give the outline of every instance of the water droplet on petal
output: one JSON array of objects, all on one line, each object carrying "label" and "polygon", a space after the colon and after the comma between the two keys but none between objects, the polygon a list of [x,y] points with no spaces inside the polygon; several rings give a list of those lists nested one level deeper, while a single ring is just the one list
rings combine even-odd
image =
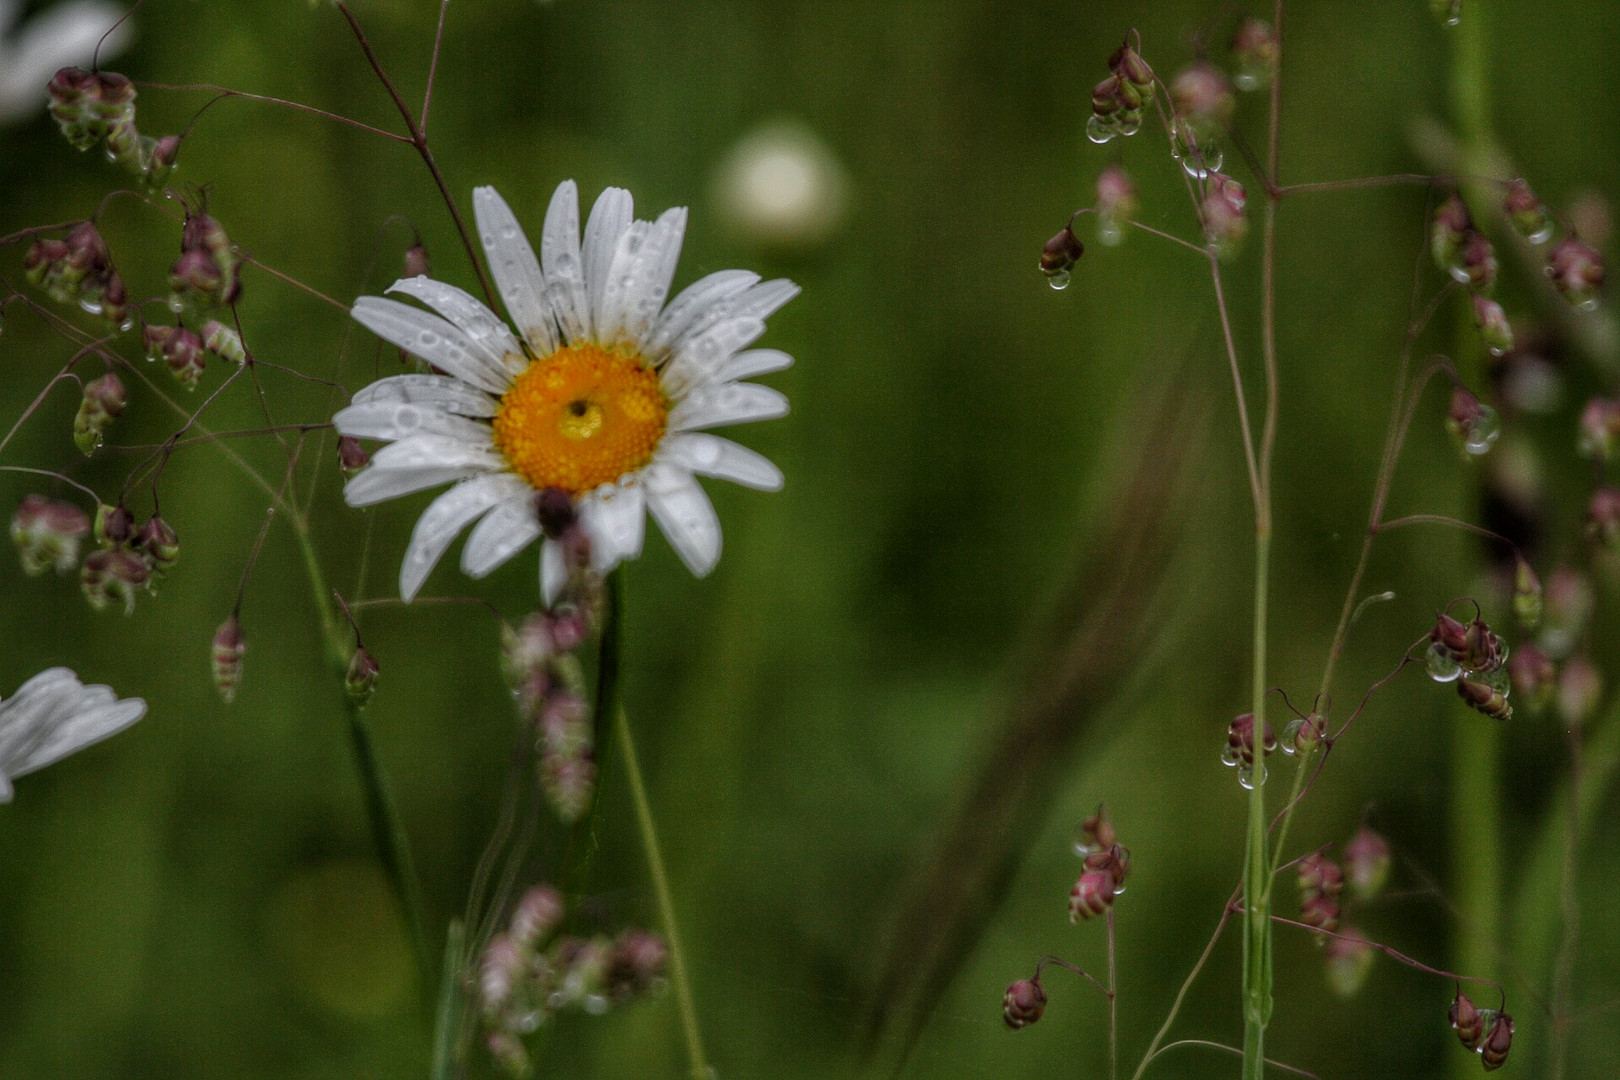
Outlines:
[{"label": "water droplet on petal", "polygon": [[1086,134],[1089,140],[1097,144],[1106,144],[1114,138],[1116,133],[1112,126],[1101,117],[1094,114],[1088,121],[1086,127]]}]

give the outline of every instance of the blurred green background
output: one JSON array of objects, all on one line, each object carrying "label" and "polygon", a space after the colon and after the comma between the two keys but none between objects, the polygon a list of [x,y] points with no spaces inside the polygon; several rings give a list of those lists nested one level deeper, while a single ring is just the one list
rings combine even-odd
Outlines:
[{"label": "blurred green background", "polygon": [[[1162,74],[1229,38],[1239,7],[1185,2],[452,2],[429,132],[453,193],[494,183],[534,234],[557,182],[630,187],[642,212],[693,207],[677,285],[733,265],[803,285],[761,343],[792,352],[791,417],[735,435],[783,466],[787,490],[771,496],[713,484],[727,551],[710,580],[693,581],[659,537],[628,573],[627,700],[644,752],[719,1077],[853,1076],[906,899],[1040,656],[1063,582],[1110,557],[1098,544],[1113,518],[1156,513],[1179,532],[1144,638],[1104,702],[1077,715],[1057,788],[986,845],[1020,869],[978,941],[960,950],[937,1010],[899,1015],[877,1060],[892,1065],[897,1031],[921,1027],[903,1076],[1105,1075],[1106,1018],[1101,1000],[1055,970],[1046,1020],[1014,1036],[1001,1025],[1001,990],[1050,951],[1100,970],[1103,927],[1065,919],[1073,825],[1105,798],[1135,865],[1118,908],[1122,1058],[1133,1068],[1239,877],[1244,794],[1218,759],[1227,721],[1245,707],[1251,546],[1246,484],[1207,275],[1198,259],[1145,235],[1088,252],[1067,292],[1044,287],[1035,259],[1108,162],[1122,160],[1141,187],[1143,221],[1187,237],[1196,228],[1174,165],[1153,133],[1097,148],[1083,138],[1091,85],[1130,26]],[[0,694],[54,662],[151,703],[132,731],[25,781],[0,816],[0,1079],[423,1076],[427,1039],[409,954],[372,851],[337,694],[326,675],[296,545],[277,522],[246,588],[246,676],[235,704],[222,706],[208,678],[208,639],[231,605],[265,502],[212,448],[177,454],[160,492],[185,548],[178,571],[130,617],[90,614],[73,579],[30,579],[0,558]],[[1424,188],[1301,197],[1282,209],[1279,345],[1282,367],[1271,681],[1309,699],[1359,542],[1424,233]],[[431,182],[410,149],[288,109],[226,100],[197,121],[172,182],[200,185],[233,239],[261,260],[343,300],[385,287],[415,226],[443,279],[474,283]],[[368,716],[409,830],[435,935],[462,907],[475,861],[494,824],[512,729],[494,620],[479,607],[418,605],[368,611],[363,628],[383,674]],[[1421,2],[1291,5],[1284,79],[1283,176],[1293,182],[1427,169],[1414,132],[1448,119],[1449,34]],[[1490,724],[1412,671],[1378,698],[1339,750],[1295,827],[1291,855],[1349,835],[1366,805],[1397,849],[1396,898],[1357,915],[1369,935],[1445,967],[1461,925],[1407,864],[1448,882],[1447,812],[1454,726]],[[1613,69],[1620,5],[1468,0],[1464,17],[1489,18],[1496,135],[1549,203],[1620,195],[1620,86]],[[151,0],[117,69],[139,80],[216,83],[305,102],[394,130],[399,122],[336,11],[307,4]],[[1430,1076],[1466,1057],[1444,1022],[1451,986],[1380,960],[1361,995],[1342,1003],[1326,990],[1317,947],[1283,929],[1271,1054],[1324,1076]],[[1532,1075],[1544,1062],[1546,967],[1516,948],[1534,849],[1566,760],[1557,722],[1522,710],[1504,733],[1503,958],[1520,1044],[1503,1075]],[[1379,542],[1366,586],[1398,594],[1358,624],[1338,685],[1350,704],[1453,597],[1481,590],[1482,550],[1468,538],[1414,530]],[[845,195],[840,219],[815,236],[764,235],[740,218],[722,178],[738,141],[784,122],[820,141]],[[333,308],[248,268],[240,315],[258,357],[358,387],[394,362]],[[37,117],[0,131],[0,232],[86,216],[126,178]],[[1563,402],[1550,416],[1508,417],[1508,436],[1541,468],[1547,515],[1537,567],[1578,558],[1589,465],[1574,456],[1573,418],[1614,358],[1552,342]],[[540,1048],[541,1076],[681,1076],[674,998],[668,996],[601,1018],[565,1016]],[[344,506],[329,462],[314,492],[313,525],[330,578],[350,595],[391,595],[404,542],[426,496],[359,513]],[[6,451],[4,463],[60,469],[104,493],[178,418],[135,385],[108,448],[87,462],[70,445],[74,394],[60,388]],[[1620,996],[1620,863],[1610,799],[1582,859],[1578,1008]],[[1479,515],[1482,467],[1462,465],[1441,431],[1441,393],[1432,390],[1410,438],[1390,511]],[[592,903],[609,925],[655,918],[621,778],[610,768]],[[438,6],[428,0],[357,0],[355,10],[407,100],[420,100]],[[134,296],[160,293],[179,237],[170,220],[129,198],[111,200],[99,220]],[[0,336],[0,420],[8,428],[73,349],[15,302]],[[1120,490],[1135,454],[1158,454],[1147,404],[1192,401],[1183,483],[1159,510],[1125,503]],[[1228,938],[1191,995],[1177,1034],[1238,1041],[1236,936]],[[529,553],[480,584],[442,566],[427,592],[485,597],[515,620],[536,603]],[[1572,1077],[1611,1077],[1620,1061],[1620,1012],[1585,1013],[1572,1030]],[[1258,243],[1227,269],[1241,353],[1258,377]],[[332,404],[322,389],[266,370],[262,378],[277,420],[325,420]],[[1503,300],[1514,317],[1556,323],[1533,274],[1504,251]],[[181,130],[208,94],[142,91],[142,132]],[[1460,300],[1423,343],[1481,371]],[[1181,1050],[1149,1075],[1232,1076],[1236,1060]],[[209,410],[216,430],[258,426],[258,399],[243,391]],[[250,438],[237,447],[272,479],[286,466],[278,446]],[[0,474],[0,508],[49,482]],[[1244,99],[1238,127],[1263,142],[1263,102]],[[21,289],[21,244],[0,253],[0,279]],[[534,873],[556,861],[560,834],[546,827]],[[1597,632],[1594,660],[1620,660]]]}]

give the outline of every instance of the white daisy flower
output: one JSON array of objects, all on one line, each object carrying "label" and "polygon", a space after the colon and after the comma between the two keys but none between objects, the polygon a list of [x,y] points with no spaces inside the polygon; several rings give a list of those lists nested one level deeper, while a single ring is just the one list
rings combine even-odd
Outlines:
[{"label": "white daisy flower", "polygon": [[0,804],[11,801],[13,793],[11,781],[114,734],[133,724],[143,716],[147,707],[142,699],[118,699],[110,688],[100,685],[84,686],[70,669],[53,667],[26,681],[13,697],[0,703]]},{"label": "white daisy flower", "polygon": [[[569,180],[558,187],[548,209],[538,259],[508,206],[492,187],[474,190],[475,214],[489,266],[517,334],[474,297],[457,287],[422,276],[397,281],[388,291],[418,300],[439,314],[379,297],[361,297],[351,311],[360,324],[445,373],[387,377],[361,390],[333,420],[341,435],[389,441],[345,487],[346,501],[356,508],[453,482],[420,516],[401,567],[400,594],[410,601],[457,534],[476,521],[462,552],[463,571],[482,578],[542,536],[535,493],[551,487],[569,492],[591,542],[593,569],[602,573],[641,552],[646,511],[650,511],[685,564],[699,577],[713,569],[721,551],[720,523],[695,475],[723,478],[759,490],[779,490],[783,475],[756,452],[702,430],[786,415],[788,403],[779,391],[741,380],[789,367],[793,358],[775,349],[745,349],[764,332],[766,318],[797,294],[798,286],[735,269],[709,274],[666,303],[684,232],[686,209],[670,209],[653,222],[633,220],[630,193],[610,187],[597,199],[580,242],[577,186]],[[565,574],[561,547],[546,539],[540,559],[542,595],[554,598]]]}]

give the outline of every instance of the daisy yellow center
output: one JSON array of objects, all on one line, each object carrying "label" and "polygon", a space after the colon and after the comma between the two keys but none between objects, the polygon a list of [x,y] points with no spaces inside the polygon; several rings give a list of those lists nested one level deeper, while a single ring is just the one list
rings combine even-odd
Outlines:
[{"label": "daisy yellow center", "polygon": [[578,495],[646,466],[665,432],[669,405],[661,390],[656,372],[635,354],[605,349],[593,344],[570,345],[531,363],[506,392],[493,419],[494,441],[512,468],[537,489],[556,487]]}]

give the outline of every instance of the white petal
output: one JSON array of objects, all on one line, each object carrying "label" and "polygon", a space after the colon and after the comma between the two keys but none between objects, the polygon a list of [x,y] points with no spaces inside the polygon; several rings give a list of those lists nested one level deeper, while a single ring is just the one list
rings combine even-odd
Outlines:
[{"label": "white petal", "polygon": [[518,372],[528,363],[517,340],[505,323],[481,302],[460,288],[423,276],[397,280],[387,291],[408,295],[430,306],[459,329],[485,360],[511,368],[515,361]]},{"label": "white petal", "polygon": [[484,577],[542,535],[531,491],[526,490],[498,504],[474,527],[463,549],[461,562],[464,572],[475,578]]},{"label": "white petal", "polygon": [[448,436],[421,434],[393,443],[376,452],[368,467],[349,481],[344,490],[345,501],[352,507],[362,507],[445,483],[484,473],[506,471],[504,460],[492,449],[476,446]]},{"label": "white petal", "polygon": [[436,498],[418,520],[402,563],[400,574],[401,598],[408,602],[417,594],[431,571],[463,528],[498,503],[523,493],[526,486],[520,477],[502,473],[480,476],[458,484]]},{"label": "white petal", "polygon": [[645,507],[644,493],[639,483],[632,481],[627,483],[603,485],[581,500],[580,515],[592,540],[593,564],[599,573],[622,561],[640,556],[644,535]]},{"label": "white petal", "polygon": [[434,406],[411,403],[372,402],[347,407],[333,416],[333,423],[340,434],[358,438],[398,440],[422,433],[439,434],[454,437],[466,442],[475,442],[489,434],[489,425],[455,415]]},{"label": "white petal", "polygon": [[540,574],[541,596],[543,603],[549,606],[555,602],[566,582],[567,570],[561,545],[555,541],[548,539],[543,542],[540,561]]},{"label": "white petal", "polygon": [[800,287],[788,279],[774,279],[754,286],[731,302],[729,312],[731,316],[765,319],[801,293]]},{"label": "white petal", "polygon": [[581,251],[589,304],[591,333],[595,334],[596,318],[601,312],[607,277],[621,236],[633,221],[633,198],[626,189],[609,187],[603,190],[593,207],[585,227]]},{"label": "white petal", "polygon": [[382,338],[418,356],[453,376],[494,394],[504,393],[512,378],[503,365],[490,360],[457,328],[447,320],[396,301],[367,296],[357,299],[351,310],[353,317]]},{"label": "white petal", "polygon": [[775,389],[749,383],[726,383],[703,386],[694,389],[671,410],[668,419],[668,429],[675,432],[688,431],[775,418],[786,415],[789,410],[787,398]]},{"label": "white petal", "polygon": [[589,302],[580,248],[577,186],[569,179],[558,186],[549,204],[544,225],[541,256],[548,302],[567,341],[576,342],[589,338],[591,328]]},{"label": "white petal", "polygon": [[692,388],[713,380],[716,374],[735,353],[753,342],[765,331],[764,322],[756,318],[728,318],[715,323],[701,333],[685,337],[660,375],[661,386],[668,397],[678,400]]},{"label": "white petal", "polygon": [[777,349],[753,349],[737,353],[724,363],[714,376],[715,382],[732,382],[785,370],[793,365],[794,359],[790,354]]},{"label": "white petal", "polygon": [[625,242],[621,243],[609,281],[606,308],[611,312],[616,311],[616,321],[608,323],[605,329],[599,320],[598,332],[604,342],[622,340],[640,348],[650,333],[667,297],[679,257],[687,219],[686,208],[675,208],[665,212],[650,226],[642,243],[627,267],[622,268],[624,284],[620,285],[621,263],[625,256]]},{"label": "white petal", "polygon": [[632,221],[620,235],[607,270],[603,276],[603,288],[599,297],[593,295],[593,321],[594,337],[599,344],[608,345],[618,343],[625,318],[625,303],[630,293],[632,273],[652,225],[644,221]]},{"label": "white petal", "polygon": [[511,319],[538,356],[548,355],[560,345],[550,305],[546,297],[546,283],[533,249],[509,206],[493,187],[479,187],[474,190],[475,217],[490,270]]},{"label": "white petal", "polygon": [[499,409],[499,401],[478,389],[450,376],[423,374],[407,374],[384,378],[357,391],[351,400],[352,405],[379,403],[414,403],[439,407],[450,412],[469,417],[493,417]]},{"label": "white petal", "polygon": [[82,686],[75,675],[66,668],[53,668],[25,682],[14,697],[0,707],[0,771],[12,778],[29,773],[128,727],[144,715],[146,707],[142,699],[119,700],[107,686]]},{"label": "white petal", "polygon": [[721,550],[721,533],[717,517],[708,498],[691,474],[673,465],[655,464],[645,472],[646,497],[649,507],[671,545],[691,572],[698,577],[706,576],[717,563]]},{"label": "white petal", "polygon": [[714,435],[698,433],[683,433],[667,435],[659,449],[659,456],[696,474],[728,480],[750,488],[767,491],[778,491],[783,485],[783,476],[780,470],[767,458],[734,442]]},{"label": "white petal", "polygon": [[760,280],[758,275],[744,270],[726,270],[712,273],[700,279],[679,293],[658,318],[646,340],[643,355],[655,361],[661,358],[697,320],[705,316],[714,306],[747,289]]}]

